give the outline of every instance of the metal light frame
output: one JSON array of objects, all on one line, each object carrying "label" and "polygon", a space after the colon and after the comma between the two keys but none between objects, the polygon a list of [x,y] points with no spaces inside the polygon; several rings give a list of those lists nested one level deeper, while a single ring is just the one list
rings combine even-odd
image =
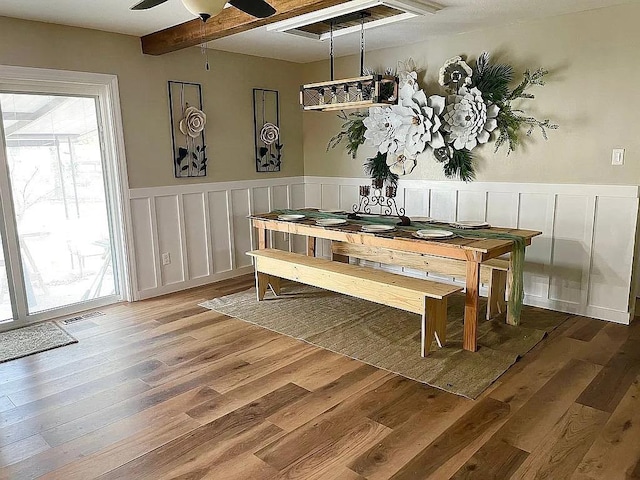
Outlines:
[{"label": "metal light frame", "polygon": [[330,20],[330,66],[331,80],[303,85],[300,91],[300,103],[303,109],[309,111],[328,111],[352,109],[367,108],[375,106],[384,106],[396,104],[398,99],[398,78],[391,75],[364,75],[364,51],[365,47],[364,36],[364,18],[368,16],[366,12],[358,12],[361,19],[360,66],[361,76],[353,78],[334,80],[334,61],[333,34],[334,26],[340,20],[345,21],[347,17],[353,20],[353,16],[346,16]]}]

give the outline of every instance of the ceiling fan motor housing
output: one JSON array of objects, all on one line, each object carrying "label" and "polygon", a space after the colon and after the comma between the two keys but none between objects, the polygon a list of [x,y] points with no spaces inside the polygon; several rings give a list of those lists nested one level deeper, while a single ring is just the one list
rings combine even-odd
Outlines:
[{"label": "ceiling fan motor housing", "polygon": [[222,11],[226,3],[226,0],[182,0],[182,2],[189,12],[201,18],[205,22],[211,17],[216,15]]}]

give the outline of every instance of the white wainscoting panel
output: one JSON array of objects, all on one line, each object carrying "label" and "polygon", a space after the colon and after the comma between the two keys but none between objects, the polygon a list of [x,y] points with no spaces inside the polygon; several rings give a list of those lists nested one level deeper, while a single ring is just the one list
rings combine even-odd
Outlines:
[{"label": "white wainscoting panel", "polygon": [[[303,177],[199,184],[179,186],[134,189],[130,190],[130,202],[133,221],[134,299],[143,299],[200,285],[251,272],[252,264],[246,252],[254,247],[255,238],[247,216],[251,213],[265,212],[277,208],[299,208],[305,205],[305,187]],[[280,235],[274,242],[278,247],[304,252],[306,243],[301,237],[290,242],[288,237]],[[162,265],[162,253],[169,253],[171,261],[168,265]]]},{"label": "white wainscoting panel", "polygon": [[[405,207],[408,215],[427,216],[450,221],[459,220],[484,220],[494,225],[543,231],[541,236],[534,238],[526,253],[525,282],[525,303],[531,305],[628,324],[634,313],[635,301],[633,270],[637,227],[639,190],[637,186],[577,185],[549,184],[522,184],[483,182],[464,183],[411,180],[401,180],[398,187],[398,204]],[[370,183],[366,178],[305,177],[306,204],[313,207],[350,209],[358,197],[358,185]],[[320,255],[329,256],[327,244],[318,249]],[[405,274],[423,276],[421,272],[404,268]],[[368,265],[391,268],[367,262]]]},{"label": "white wainscoting panel", "polygon": [[154,241],[155,221],[155,216],[151,211],[151,198],[135,198],[130,201],[131,209],[132,223],[135,227],[134,244],[132,250],[134,253],[135,264],[131,271],[137,272],[136,278],[137,290],[152,290],[158,287],[159,258],[154,255],[154,248],[150,248],[158,242]]},{"label": "white wainscoting panel", "polygon": [[190,278],[194,279],[206,277],[211,273],[211,265],[209,261],[210,242],[207,237],[207,223],[202,220],[206,218],[205,204],[206,196],[201,193],[191,193],[182,196],[183,203],[182,207],[183,215],[185,253],[183,253],[187,260],[188,273]]},{"label": "white wainscoting panel", "polygon": [[[444,182],[413,180],[401,180],[398,188],[397,205],[405,207],[408,215],[433,217],[446,220],[485,220],[494,225],[539,230],[543,232],[527,249],[525,275],[525,303],[532,305],[628,324],[633,314],[635,295],[633,272],[638,212],[638,186],[620,186]],[[359,185],[368,183],[367,179],[322,177],[293,177],[287,178],[135,189],[130,191],[130,202],[133,221],[133,255],[135,298],[140,299],[184,289],[251,272],[251,261],[244,253],[254,247],[256,240],[246,215],[279,208],[319,207],[350,210],[357,201]],[[306,252],[306,238],[278,233],[272,236],[272,243],[276,247],[301,253]],[[329,257],[329,242],[318,242],[318,254]],[[169,253],[172,263],[162,266],[161,253]],[[406,275],[425,276],[421,271],[402,269]],[[371,265],[397,271],[398,267]],[[458,282],[462,280],[438,277],[442,280]]]}]

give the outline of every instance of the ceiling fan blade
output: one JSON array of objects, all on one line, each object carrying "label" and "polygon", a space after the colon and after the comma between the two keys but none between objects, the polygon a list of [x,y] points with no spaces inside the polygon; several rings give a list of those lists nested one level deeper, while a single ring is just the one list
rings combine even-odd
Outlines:
[{"label": "ceiling fan blade", "polygon": [[263,0],[229,0],[227,2],[236,8],[245,12],[255,17],[261,18],[265,18],[270,16],[276,13],[276,11],[270,4]]},{"label": "ceiling fan blade", "polygon": [[131,10],[144,10],[149,9],[164,3],[169,0],[142,0],[142,1],[138,3],[131,7]]}]

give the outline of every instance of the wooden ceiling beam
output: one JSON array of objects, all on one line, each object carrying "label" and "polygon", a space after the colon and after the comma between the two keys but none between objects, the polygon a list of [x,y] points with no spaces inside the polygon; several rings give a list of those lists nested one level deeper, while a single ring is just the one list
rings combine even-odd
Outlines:
[{"label": "wooden ceiling beam", "polygon": [[204,24],[204,29],[200,19],[196,19],[141,37],[142,49],[143,53],[151,55],[159,55],[198,45],[202,43],[249,30],[265,25],[337,5],[345,3],[349,0],[269,0],[270,4],[276,9],[276,13],[270,17],[262,19],[251,16],[235,8],[226,8],[219,14],[211,18]]}]

